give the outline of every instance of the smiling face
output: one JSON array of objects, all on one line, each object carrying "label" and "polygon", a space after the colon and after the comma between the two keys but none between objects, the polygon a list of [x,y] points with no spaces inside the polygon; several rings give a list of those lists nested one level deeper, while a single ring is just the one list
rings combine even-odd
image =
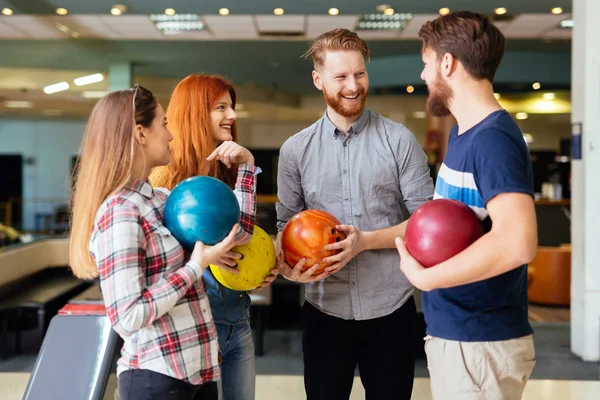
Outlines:
[{"label": "smiling face", "polygon": [[441,60],[439,60],[436,53],[430,49],[426,49],[422,54],[424,66],[421,77],[426,83],[429,94],[426,104],[426,108],[429,114],[435,117],[444,117],[451,114],[449,109],[450,101],[453,96],[453,91],[449,84],[443,79],[441,71]]},{"label": "smiling face", "polygon": [[349,118],[358,116],[363,112],[369,86],[369,81],[364,58],[362,54],[358,51],[331,51],[327,52],[323,63],[317,70],[313,72],[313,80],[316,87],[323,92],[324,97],[328,106],[339,115]]},{"label": "smiling face", "polygon": [[232,130],[232,126],[237,116],[233,108],[231,96],[228,92],[224,92],[211,107],[209,114],[210,114],[212,135],[216,143],[233,140]]}]

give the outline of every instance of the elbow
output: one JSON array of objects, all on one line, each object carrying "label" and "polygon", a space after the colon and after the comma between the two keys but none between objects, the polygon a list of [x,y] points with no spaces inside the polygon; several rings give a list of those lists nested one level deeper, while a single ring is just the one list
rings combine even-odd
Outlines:
[{"label": "elbow", "polygon": [[537,237],[522,240],[519,244],[517,244],[513,247],[514,261],[514,266],[518,267],[522,265],[529,264],[533,261],[537,254],[538,240],[537,242]]},{"label": "elbow", "polygon": [[122,337],[127,337],[133,335],[144,327],[142,322],[143,320],[143,315],[138,315],[139,313],[132,309],[126,310],[128,311],[118,313],[114,312],[109,315],[110,320],[114,330]]}]

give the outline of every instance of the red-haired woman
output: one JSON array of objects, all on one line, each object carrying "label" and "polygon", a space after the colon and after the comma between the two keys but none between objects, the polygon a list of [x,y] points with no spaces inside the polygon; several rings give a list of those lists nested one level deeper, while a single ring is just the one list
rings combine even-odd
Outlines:
[{"label": "red-haired woman", "polygon": [[79,159],[73,201],[72,230],[70,236],[70,263],[75,275],[85,279],[98,277],[107,313],[115,331],[123,338],[124,343],[118,363],[119,396],[121,400],[142,399],[217,400],[220,374],[217,334],[201,275],[209,264],[216,262],[234,246],[238,225],[234,226],[227,238],[215,246],[206,246],[197,241],[189,260],[179,243],[164,226],[162,213],[169,190],[152,188],[147,178],[152,168],[168,164],[171,158],[169,146],[172,136],[167,128],[164,110],[149,91],[136,85],[135,89],[109,93],[97,103],[90,116]]},{"label": "red-haired woman", "polygon": [[[237,243],[248,241],[253,234],[256,210],[256,176],[259,170],[254,164],[254,157],[248,150],[237,143],[236,108],[236,92],[230,83],[220,76],[201,74],[194,74],[183,79],[174,90],[167,111],[169,126],[174,138],[171,144],[173,158],[168,165],[154,170],[150,177],[152,184],[172,189],[180,182],[192,176],[207,175],[220,179],[229,185],[235,192],[241,207],[240,231],[236,238]],[[230,290],[216,280],[210,270],[206,270],[203,275],[217,329],[222,357],[221,391],[223,400],[253,400],[255,395],[254,347],[249,317],[250,298],[247,293]],[[225,269],[235,267],[239,254],[230,252],[215,264]],[[278,272],[276,268],[261,286],[267,285],[274,279]]]}]

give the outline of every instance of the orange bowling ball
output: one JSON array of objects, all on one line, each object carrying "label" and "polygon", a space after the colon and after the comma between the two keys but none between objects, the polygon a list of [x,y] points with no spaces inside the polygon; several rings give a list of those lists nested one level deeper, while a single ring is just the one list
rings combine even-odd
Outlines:
[{"label": "orange bowling ball", "polygon": [[336,226],[341,224],[339,220],[329,213],[321,210],[306,210],[297,214],[288,221],[282,232],[282,249],[284,253],[284,257],[287,264],[293,267],[303,258],[307,258],[302,270],[303,272],[311,267],[316,263],[319,263],[319,267],[312,275],[317,275],[333,263],[320,263],[323,258],[339,253],[341,250],[325,250],[323,246],[346,239],[346,233],[336,230]]}]

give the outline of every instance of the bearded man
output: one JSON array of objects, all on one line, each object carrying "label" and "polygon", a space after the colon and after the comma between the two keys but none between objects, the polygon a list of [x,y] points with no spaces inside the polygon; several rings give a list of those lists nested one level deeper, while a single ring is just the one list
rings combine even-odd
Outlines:
[{"label": "bearded man", "polygon": [[400,260],[392,236],[384,233],[402,223],[422,204],[432,199],[434,189],[425,153],[413,134],[404,126],[365,108],[369,84],[366,66],[370,53],[366,43],[353,32],[345,29],[336,29],[315,38],[305,56],[313,61],[313,84],[322,91],[327,105],[324,115],[314,124],[290,137],[281,147],[278,168],[278,202],[276,206],[279,232],[277,248],[281,250],[281,231],[292,216],[306,209],[317,209],[329,212],[341,222],[337,229],[346,233],[346,239],[325,248],[342,250],[337,254],[323,259],[322,263],[334,262],[321,273],[313,274],[318,269],[318,263],[303,273],[304,260],[289,266],[279,250],[279,270],[285,278],[305,284],[305,301],[303,307],[303,346],[305,390],[308,400],[347,400],[350,395],[357,365],[368,399],[410,399],[414,381],[414,321],[416,312],[412,286],[398,266]]}]

